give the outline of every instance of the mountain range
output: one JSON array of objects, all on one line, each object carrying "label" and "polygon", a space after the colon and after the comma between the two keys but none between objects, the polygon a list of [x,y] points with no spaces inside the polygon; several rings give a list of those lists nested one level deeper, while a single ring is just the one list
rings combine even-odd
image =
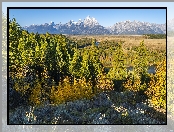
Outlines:
[{"label": "mountain range", "polygon": [[134,21],[136,20],[132,21],[129,20],[121,22],[117,22],[113,25],[109,27],[105,27],[99,24],[97,20],[93,17],[88,16],[83,20],[79,19],[76,23],[72,20],[64,24],[63,24],[60,22],[59,24],[55,24],[54,22],[47,23],[39,25],[35,25],[35,24],[28,26],[23,27],[23,29],[27,30],[30,32],[34,32],[34,33],[38,32],[40,34],[44,34],[47,32],[49,32],[51,34],[66,34],[73,35],[71,34],[80,35],[133,35],[152,34],[165,34],[166,32],[166,24],[159,24],[146,22]]}]

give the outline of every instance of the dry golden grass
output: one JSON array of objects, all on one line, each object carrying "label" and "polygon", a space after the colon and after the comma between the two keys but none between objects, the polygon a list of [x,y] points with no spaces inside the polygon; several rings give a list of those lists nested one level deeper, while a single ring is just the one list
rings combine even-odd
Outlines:
[{"label": "dry golden grass", "polygon": [[166,39],[148,39],[144,36],[140,35],[75,35],[73,36],[69,36],[70,38],[74,38],[78,40],[84,38],[93,38],[100,42],[100,41],[104,41],[106,40],[111,41],[115,40],[113,41],[125,41],[123,45],[124,50],[125,49],[130,48],[133,46],[139,46],[140,43],[143,39],[144,41],[146,46],[151,49],[166,50]]}]

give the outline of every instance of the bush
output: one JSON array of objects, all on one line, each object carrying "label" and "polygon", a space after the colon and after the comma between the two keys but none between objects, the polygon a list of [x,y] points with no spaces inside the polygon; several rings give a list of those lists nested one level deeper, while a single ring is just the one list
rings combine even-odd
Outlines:
[{"label": "bush", "polygon": [[123,81],[123,88],[124,86],[123,91],[129,90],[130,91],[136,92],[139,92],[141,87],[141,80],[140,76],[133,75],[135,74],[133,73],[134,74],[131,73],[129,74],[128,75],[127,79],[124,83]]},{"label": "bush", "polygon": [[149,86],[146,92],[145,92],[153,105],[158,108],[162,108],[166,109],[166,60],[163,60],[163,62],[158,64],[156,70],[156,74],[151,76],[151,81],[149,82]]},{"label": "bush", "polygon": [[92,85],[90,81],[87,84],[85,79],[75,79],[75,83],[73,84],[71,84],[69,79],[67,76],[60,85],[59,83],[59,86],[52,86],[51,91],[51,93],[50,98],[53,104],[59,104],[64,103],[70,101],[78,100],[79,99],[86,98],[88,99],[94,96],[93,92],[92,91]]}]

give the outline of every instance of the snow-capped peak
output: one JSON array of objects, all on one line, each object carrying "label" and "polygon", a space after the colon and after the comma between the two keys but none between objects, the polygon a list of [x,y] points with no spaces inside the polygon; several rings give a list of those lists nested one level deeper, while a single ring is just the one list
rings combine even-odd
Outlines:
[{"label": "snow-capped peak", "polygon": [[99,24],[95,18],[94,17],[90,17],[89,15],[84,19],[83,23],[84,21],[84,25],[92,26],[99,25]]},{"label": "snow-capped peak", "polygon": [[[40,25],[36,25],[34,24],[29,26],[25,26],[24,29],[26,29],[33,32],[33,31],[37,32],[44,33],[48,31],[47,26],[51,27],[52,26],[54,28],[50,29],[50,32],[56,33],[75,34],[154,34],[158,33],[161,34],[166,33],[166,24],[155,24],[147,22],[143,22],[134,20],[132,21],[128,20],[119,22],[117,22],[111,26],[105,27],[99,24],[95,18],[88,15],[84,20],[79,19],[76,23],[74,20],[71,20],[63,25],[61,22],[58,24],[54,24],[54,22],[42,24]],[[174,29],[173,27],[174,27],[173,25],[169,26],[172,27],[169,29]]]},{"label": "snow-capped peak", "polygon": [[89,15],[85,18],[87,19],[91,19]]}]

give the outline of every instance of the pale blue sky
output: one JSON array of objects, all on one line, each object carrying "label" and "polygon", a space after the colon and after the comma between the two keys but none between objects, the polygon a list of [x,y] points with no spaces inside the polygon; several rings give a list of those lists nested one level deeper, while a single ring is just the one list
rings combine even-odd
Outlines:
[{"label": "pale blue sky", "polygon": [[10,19],[15,18],[16,18],[17,22],[22,26],[36,24],[43,24],[47,22],[48,23],[52,21],[56,23],[66,23],[70,21],[71,20],[77,21],[80,19],[84,20],[83,19],[88,16],[96,18],[100,25],[107,27],[107,26],[111,26],[117,22],[124,21],[128,20],[133,21],[135,20],[140,21],[155,23],[162,24],[166,23],[166,10],[164,9],[10,9],[9,15]]},{"label": "pale blue sky", "polygon": [[[65,23],[69,21],[70,20],[78,21],[78,19],[82,19],[82,20],[88,15],[92,16],[90,17],[95,17],[101,25],[106,26],[112,26],[115,22],[129,20],[136,20],[150,22],[161,23],[165,23],[165,12],[160,12],[156,10],[152,11],[142,10],[137,12],[137,11],[118,11],[119,10],[111,11],[108,10],[102,11],[103,10],[95,11],[84,10],[79,12],[74,10],[68,11],[69,10],[63,11],[53,11],[49,10],[45,11],[38,11],[34,13],[31,9],[30,11],[24,10],[26,11],[16,11],[10,12],[10,17],[15,17],[20,25],[23,26],[33,24],[41,24],[48,23],[53,20],[56,24],[60,22]],[[2,11],[6,14],[7,7],[41,7],[39,6],[46,7],[62,7],[66,5],[66,7],[83,7],[92,7],[90,6],[97,7],[128,7],[167,7],[167,13],[168,20],[174,18],[173,11],[174,13],[174,3],[172,2],[107,2],[109,3],[104,2],[100,2],[100,3],[96,2],[90,3],[92,2],[82,2],[84,3],[76,2],[77,3],[71,2],[14,2],[3,2],[2,5]]]}]

